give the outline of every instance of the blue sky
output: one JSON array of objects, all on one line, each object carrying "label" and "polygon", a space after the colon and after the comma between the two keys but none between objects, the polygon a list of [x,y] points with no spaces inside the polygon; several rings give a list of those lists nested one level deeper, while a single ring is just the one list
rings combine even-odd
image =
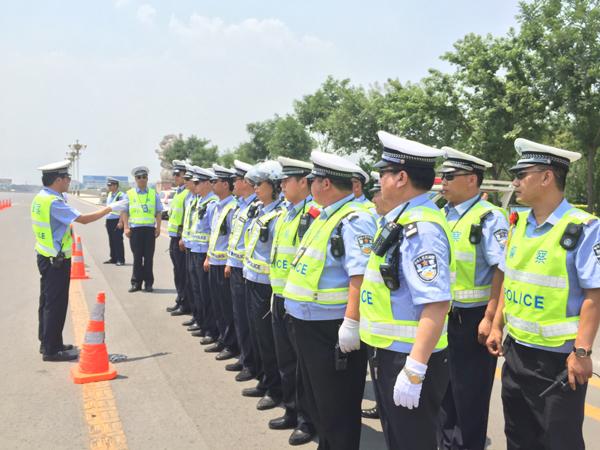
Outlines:
[{"label": "blue sky", "polygon": [[18,182],[37,182],[39,174],[34,167],[63,158],[67,145],[77,138],[89,146],[81,160],[81,174],[126,175],[134,165],[149,165],[152,179],[158,176],[159,165],[154,151],[163,135],[171,133],[195,134],[212,140],[223,151],[246,139],[245,124],[290,112],[293,100],[314,91],[328,75],[351,79],[354,84],[370,85],[390,78],[418,81],[430,67],[451,70],[438,56],[451,49],[454,42],[469,32],[500,35],[516,24],[517,0],[399,1],[289,1],[91,0],[1,1],[0,13],[0,177],[11,177]]}]

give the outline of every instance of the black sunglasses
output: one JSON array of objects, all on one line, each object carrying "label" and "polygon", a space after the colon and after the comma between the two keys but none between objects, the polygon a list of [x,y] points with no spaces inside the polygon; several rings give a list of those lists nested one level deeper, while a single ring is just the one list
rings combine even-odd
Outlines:
[{"label": "black sunglasses", "polygon": [[528,170],[522,170],[515,173],[514,178],[518,179],[519,180],[523,180],[528,175],[532,173],[537,173],[544,172],[550,169],[543,169],[541,170],[532,170],[526,171]]},{"label": "black sunglasses", "polygon": [[134,177],[137,179],[147,179],[147,175],[138,175]]},{"label": "black sunglasses", "polygon": [[441,175],[441,179],[444,180],[451,181],[455,179],[456,177],[463,176],[473,175],[473,173],[460,173],[458,174],[454,173],[442,173]]}]

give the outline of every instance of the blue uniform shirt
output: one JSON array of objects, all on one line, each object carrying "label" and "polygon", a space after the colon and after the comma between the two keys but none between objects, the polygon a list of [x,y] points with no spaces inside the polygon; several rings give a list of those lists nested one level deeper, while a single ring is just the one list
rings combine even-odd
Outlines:
[{"label": "blue uniform shirt", "polygon": [[[270,263],[271,250],[273,241],[275,225],[279,217],[276,217],[268,222],[269,237],[267,242],[261,242],[259,238],[254,249],[253,255],[248,255],[259,261]],[[244,265],[243,270],[243,275],[247,280],[263,284],[270,284],[270,279],[268,274],[259,274],[254,271],[250,270]],[[261,206],[255,219],[255,220],[282,206],[282,201],[278,199],[266,206]]]},{"label": "blue uniform shirt", "polygon": [[[235,211],[232,218],[233,221],[237,220],[238,216],[249,208],[250,204],[256,200],[256,194],[252,193],[251,195],[245,198],[241,197],[238,197],[237,202],[238,202],[238,206]],[[234,250],[238,253],[243,253],[245,249],[244,235],[247,229],[251,222],[251,220],[247,220],[244,224],[243,229],[240,240],[238,242]],[[228,258],[226,262],[227,266],[241,268],[243,267],[243,262],[236,259],[231,256],[228,251]]]},{"label": "blue uniform shirt", "polygon": [[[450,244],[443,229],[437,224],[429,222],[417,222],[418,233],[409,237],[405,237],[400,246],[400,257],[399,272],[400,288],[391,292],[392,313],[395,320],[404,320],[419,321],[424,305],[451,300],[451,284],[449,262]],[[417,260],[424,255],[435,255],[437,275],[430,280],[425,281],[419,275],[416,268]],[[425,193],[417,196],[409,201],[404,213],[418,206],[434,209],[439,209],[429,198],[429,194]],[[407,203],[402,203],[380,218],[380,226],[395,220]],[[387,349],[398,352],[410,353],[413,344],[401,342],[393,342]]]},{"label": "blue uniform shirt", "polygon": [[[211,228],[212,217],[212,213],[214,206],[217,202],[212,200],[207,206],[206,212],[204,214],[203,218],[198,220],[196,228],[196,233],[205,233],[210,234]],[[195,253],[207,253],[208,247],[208,240],[205,242],[193,242],[191,246],[191,251]],[[210,192],[204,197],[200,197],[198,200],[198,205],[208,200],[213,198],[218,201],[218,199],[214,192]]]},{"label": "blue uniform shirt", "polygon": [[[176,187],[176,191],[174,195],[176,195],[180,193],[186,188],[184,183],[183,185]],[[180,233],[171,231],[168,233],[170,237],[180,237]]]},{"label": "blue uniform shirt", "polygon": [[62,238],[70,225],[74,221],[81,215],[81,213],[69,205],[68,205],[64,196],[53,190],[45,186],[42,191],[50,195],[57,197],[57,200],[52,202],[50,210],[50,223],[53,239],[54,247],[57,252],[61,251],[65,251],[68,249],[61,248],[62,244]]},{"label": "blue uniform shirt", "polygon": [[[583,290],[600,288],[600,220],[595,220],[583,227],[583,232],[575,249],[567,252],[567,265],[569,292],[567,306],[567,317],[579,316],[585,295]],[[528,215],[526,229],[526,237],[543,236],[573,207],[564,199],[546,220],[543,224],[538,225],[532,212]],[[534,345],[517,341],[522,345],[560,353],[568,353],[572,351],[574,341],[570,340],[560,347],[547,347]],[[500,266],[504,270],[504,260]]]},{"label": "blue uniform shirt", "polygon": [[[343,226],[342,233],[345,249],[345,255],[338,258],[331,255],[330,244],[327,245],[325,266],[318,284],[320,289],[348,286],[350,281],[350,277],[357,275],[364,275],[369,258],[370,252],[365,250],[365,245],[370,245],[376,230],[376,223],[374,218],[369,212],[362,210],[357,210],[351,217],[342,219]],[[345,316],[346,305],[324,305],[308,302],[300,302],[285,298],[285,307],[288,313],[296,318],[304,320],[334,320],[341,319]],[[354,200],[354,195],[350,194],[337,202],[323,209],[316,221],[325,220],[338,210],[341,206],[350,201]],[[372,239],[364,240],[365,235]]]},{"label": "blue uniform shirt", "polygon": [[[506,218],[500,211],[494,210],[482,223],[482,238],[480,243],[476,245],[475,274],[475,285],[479,286],[490,285],[492,280],[495,268],[500,265],[504,257],[506,241],[506,237],[508,233],[508,222]],[[444,208],[446,215],[448,221],[458,220],[471,206],[477,202],[480,194],[464,202],[457,205],[446,204]],[[458,302],[453,303],[453,307],[464,308],[471,308],[486,305],[487,301],[482,302],[472,303],[467,304]],[[456,222],[455,225],[451,225],[451,229],[456,226]]]},{"label": "blue uniform shirt", "polygon": [[368,202],[370,202],[369,201],[363,193],[362,195],[356,198],[355,197],[355,201],[362,204]]},{"label": "blue uniform shirt", "polygon": [[[162,204],[158,195],[158,193],[155,193],[156,214],[161,213],[163,209]],[[131,224],[130,222],[129,228],[146,227],[150,227],[154,228],[157,226],[154,224],[150,225],[142,224]],[[129,197],[127,192],[122,199],[125,200],[125,205],[124,210],[128,211],[129,203]],[[142,190],[136,186],[135,190],[138,195],[145,195],[148,193],[148,189]]]},{"label": "blue uniform shirt", "polygon": [[[235,200],[233,196],[230,195],[224,199],[217,202],[213,208],[211,222],[211,233],[219,233],[220,229],[217,229],[217,223],[219,215],[226,205]],[[218,235],[214,250],[226,252],[228,244],[229,235],[232,229],[232,221],[233,209],[228,214],[225,220],[229,231],[228,235]],[[212,265],[225,265],[227,260],[215,260],[209,258],[209,263]]]},{"label": "blue uniform shirt", "polygon": [[[123,192],[119,191],[118,191],[114,193],[110,192],[107,194],[106,205],[108,206],[114,202],[118,201],[124,198],[124,196]],[[111,212],[106,216],[106,220],[110,220],[119,219],[120,217],[120,213],[118,212]]]}]

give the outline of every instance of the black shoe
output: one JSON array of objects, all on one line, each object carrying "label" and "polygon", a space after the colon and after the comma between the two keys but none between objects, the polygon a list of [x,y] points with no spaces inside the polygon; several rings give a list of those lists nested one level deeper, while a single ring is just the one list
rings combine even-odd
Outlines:
[{"label": "black shoe", "polygon": [[196,324],[196,320],[193,318],[190,319],[185,321],[180,324],[183,326],[189,327],[192,326]]},{"label": "black shoe", "polygon": [[265,391],[256,387],[251,387],[253,388],[246,388],[242,390],[242,396],[249,397],[255,397],[257,398],[266,396],[265,395]]},{"label": "black shoe", "polygon": [[140,291],[142,289],[141,286],[141,285],[132,284],[128,292],[132,293],[133,292]]},{"label": "black shoe", "polygon": [[114,264],[117,266],[123,266],[124,264],[124,262],[119,261]]},{"label": "black shoe", "polygon": [[213,337],[209,335],[207,336],[206,336],[199,340],[201,345],[205,345],[212,344],[216,342],[216,339]]},{"label": "black shoe", "polygon": [[147,284],[144,289],[145,292],[153,292],[153,288],[152,285],[148,286]]},{"label": "black shoe", "polygon": [[228,360],[236,357],[237,353],[233,351],[228,349],[225,349],[219,353],[215,358],[216,360],[221,361]]},{"label": "black shoe", "polygon": [[188,311],[184,310],[180,308],[177,309],[171,312],[171,315],[174,316],[188,315],[191,313]]},{"label": "black shoe", "polygon": [[375,406],[375,407],[367,409],[362,409],[361,411],[361,415],[363,418],[374,419],[379,419],[380,417],[377,406]]},{"label": "black shoe", "polygon": [[218,342],[215,343],[209,347],[207,347],[204,351],[208,353],[220,353],[223,349],[224,351],[225,347],[222,343]]},{"label": "black shoe", "polygon": [[238,382],[242,382],[249,381],[255,378],[255,377],[247,368],[243,368],[241,372],[240,372],[235,376],[235,380]]},{"label": "black shoe", "polygon": [[297,424],[296,418],[291,416],[285,413],[282,417],[276,418],[269,421],[268,425],[270,429],[277,430],[294,429]]},{"label": "black shoe", "polygon": [[302,425],[294,430],[290,436],[288,443],[293,446],[305,444],[311,441],[314,437],[316,432],[306,425]]},{"label": "black shoe", "polygon": [[170,313],[178,309],[179,307],[180,306],[176,303],[175,305],[167,307],[166,310],[166,311]]},{"label": "black shoe", "polygon": [[66,361],[77,360],[79,356],[78,352],[72,351],[60,351],[54,354],[43,354],[43,361]]},{"label": "black shoe", "polygon": [[201,331],[202,329],[199,325],[195,324],[193,325],[188,327],[187,330],[189,332],[194,332]]},{"label": "black shoe", "polygon": [[196,331],[191,332],[191,336],[196,337],[200,337],[202,338],[206,336],[206,333],[201,329],[199,329]]},{"label": "black shoe", "polygon": [[[68,351],[73,349],[74,347],[73,345],[69,344],[65,345],[63,345],[61,350],[64,351]],[[41,344],[39,349],[39,353],[44,355],[45,351],[43,344]]]},{"label": "black shoe", "polygon": [[281,399],[278,399],[274,398],[267,394],[260,399],[256,406],[257,410],[265,410],[272,409],[279,405],[281,403]]},{"label": "black shoe", "polygon": [[241,362],[237,361],[238,362],[228,364],[225,366],[225,370],[227,371],[236,372],[241,372],[244,368]]},{"label": "black shoe", "polygon": [[111,259],[104,261],[103,264],[116,264],[114,263],[116,262]]}]

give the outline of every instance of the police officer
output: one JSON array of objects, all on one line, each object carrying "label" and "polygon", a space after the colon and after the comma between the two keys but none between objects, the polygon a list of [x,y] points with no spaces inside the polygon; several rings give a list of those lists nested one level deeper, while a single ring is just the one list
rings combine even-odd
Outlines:
[{"label": "police officer", "polygon": [[[582,431],[587,380],[592,376],[591,350],[599,324],[600,290],[600,223],[597,217],[571,206],[564,197],[564,188],[570,164],[582,156],[578,153],[564,150],[518,138],[514,144],[520,159],[512,169],[516,200],[532,210],[511,214],[504,272],[504,293],[501,297],[487,345],[492,354],[506,357],[502,372],[502,398],[508,449],[585,449]],[[556,379],[561,379],[566,368],[568,380],[566,390],[558,388],[539,396]],[[509,333],[502,347],[501,343],[504,324]]]},{"label": "police officer", "polygon": [[218,179],[212,181],[213,185],[213,190],[218,199],[213,212],[207,257],[204,263],[204,270],[208,272],[209,279],[211,306],[215,315],[219,334],[217,342],[206,348],[204,352],[215,352],[217,360],[225,360],[233,358],[239,354],[233,317],[233,311],[229,278],[225,277],[224,269],[227,258],[227,250],[229,235],[232,228],[232,215],[237,203],[232,194],[235,171],[213,163],[213,171]]},{"label": "police officer", "polygon": [[188,279],[193,300],[193,317],[195,322],[188,329],[194,337],[216,336],[216,326],[213,313],[209,307],[210,303],[206,298],[209,289],[208,280],[208,273],[204,271],[204,263],[208,249],[208,244],[210,233],[210,221],[212,217],[212,205],[216,204],[217,198],[212,189],[211,179],[217,179],[213,172],[194,165],[194,174],[192,180],[194,184],[194,191],[197,196],[195,211],[189,216],[190,237],[191,245],[189,254]]},{"label": "police officer", "polygon": [[[106,227],[109,240],[110,258],[103,264],[114,264],[118,266],[124,265],[123,225],[123,223],[120,219],[120,214],[112,212],[106,216]],[[122,199],[124,195],[119,189],[119,180],[113,177],[107,177],[107,188],[108,192],[106,202],[107,206],[114,202]]]},{"label": "police officer", "polygon": [[184,176],[186,171],[186,166],[185,162],[178,160],[173,160],[172,163],[173,168],[172,173],[175,192],[169,207],[168,232],[170,240],[169,245],[169,254],[173,265],[174,281],[177,294],[174,305],[166,308],[167,312],[171,313],[177,309],[184,303],[186,274],[185,273],[185,253],[179,247],[179,241],[181,237],[183,225],[184,207],[184,202],[188,194],[185,184]]},{"label": "police officer", "polygon": [[293,259],[299,244],[318,212],[310,194],[310,181],[305,177],[311,173],[313,165],[310,163],[284,157],[277,157],[282,167],[281,187],[286,200],[285,212],[277,221],[275,225],[271,255],[270,280],[273,293],[272,314],[272,323],[274,342],[282,388],[282,398],[285,409],[284,415],[269,421],[269,429],[294,429],[289,439],[290,445],[299,445],[309,442],[316,433],[303,405],[301,379],[297,374],[298,370],[297,355],[297,346],[291,325],[291,317],[286,314],[282,294]]},{"label": "police officer", "polygon": [[357,171],[353,175],[352,182],[353,188],[353,192],[356,198],[356,201],[362,204],[367,208],[374,208],[374,204],[369,200],[367,198],[364,193],[364,188],[367,183],[369,183],[370,179],[369,175],[361,168],[357,165]]},{"label": "police officer", "polygon": [[125,230],[125,234],[130,240],[130,246],[134,258],[130,292],[140,291],[144,282],[144,292],[152,292],[154,279],[153,270],[153,260],[155,248],[155,240],[160,234],[162,205],[156,191],[148,186],[148,167],[140,166],[132,169],[132,174],[135,178],[136,187],[128,190],[124,199],[126,207],[122,214]]},{"label": "police officer", "polygon": [[495,374],[497,359],[488,353],[485,345],[495,313],[503,279],[503,273],[498,267],[504,255],[504,249],[508,233],[508,221],[504,211],[483,199],[480,190],[485,170],[493,165],[481,159],[448,147],[442,147],[446,158],[441,170],[442,194],[447,201],[444,209],[451,232],[456,263],[456,280],[453,287],[453,305],[449,316],[448,333],[448,345],[450,382],[442,404],[441,419],[441,448],[483,450],[486,445],[486,436],[490,398]]},{"label": "police officer", "polygon": [[250,324],[248,314],[249,307],[246,300],[246,288],[243,276],[243,261],[245,249],[245,233],[251,221],[250,214],[254,217],[258,207],[258,201],[252,185],[244,177],[253,166],[240,160],[234,160],[235,175],[233,192],[237,200],[237,205],[232,218],[232,231],[229,237],[227,255],[227,262],[225,268],[225,276],[229,277],[232,296],[232,302],[235,328],[240,351],[239,361],[226,365],[226,370],[240,372],[235,376],[236,381],[247,381],[258,376],[258,355],[254,355],[250,333]]},{"label": "police officer", "polygon": [[33,199],[31,209],[32,226],[36,241],[37,265],[41,277],[38,316],[39,321],[38,336],[40,343],[40,352],[44,361],[67,361],[77,359],[78,355],[71,344],[63,344],[62,333],[67,311],[70,279],[72,240],[70,225],[74,222],[85,224],[98,220],[112,211],[119,211],[123,206],[123,202],[113,202],[108,206],[91,213],[83,214],[67,204],[64,193],[68,192],[71,177],[68,170],[70,161],[62,161],[41,167],[43,188]]},{"label": "police officer", "polygon": [[359,447],[361,427],[361,403],[365,382],[367,358],[365,347],[361,347],[358,332],[358,313],[359,291],[376,227],[374,218],[361,204],[354,201],[351,178],[357,171],[356,165],[341,156],[314,151],[311,156],[314,167],[310,176],[313,180],[311,187],[313,199],[324,208],[304,236],[294,259],[283,293],[287,313],[292,316],[292,324],[298,347],[298,359],[305,392],[307,411],[317,429],[320,448],[343,449],[355,449]]},{"label": "police officer", "polygon": [[386,444],[391,449],[437,449],[436,436],[439,408],[448,383],[446,318],[451,298],[451,259],[450,232],[444,215],[429,198],[429,191],[434,183],[436,158],[442,155],[442,151],[379,130],[378,135],[383,147],[382,159],[374,166],[379,169],[383,200],[393,209],[380,219],[380,227],[376,236],[360,293],[360,338],[371,347],[371,371]]}]

